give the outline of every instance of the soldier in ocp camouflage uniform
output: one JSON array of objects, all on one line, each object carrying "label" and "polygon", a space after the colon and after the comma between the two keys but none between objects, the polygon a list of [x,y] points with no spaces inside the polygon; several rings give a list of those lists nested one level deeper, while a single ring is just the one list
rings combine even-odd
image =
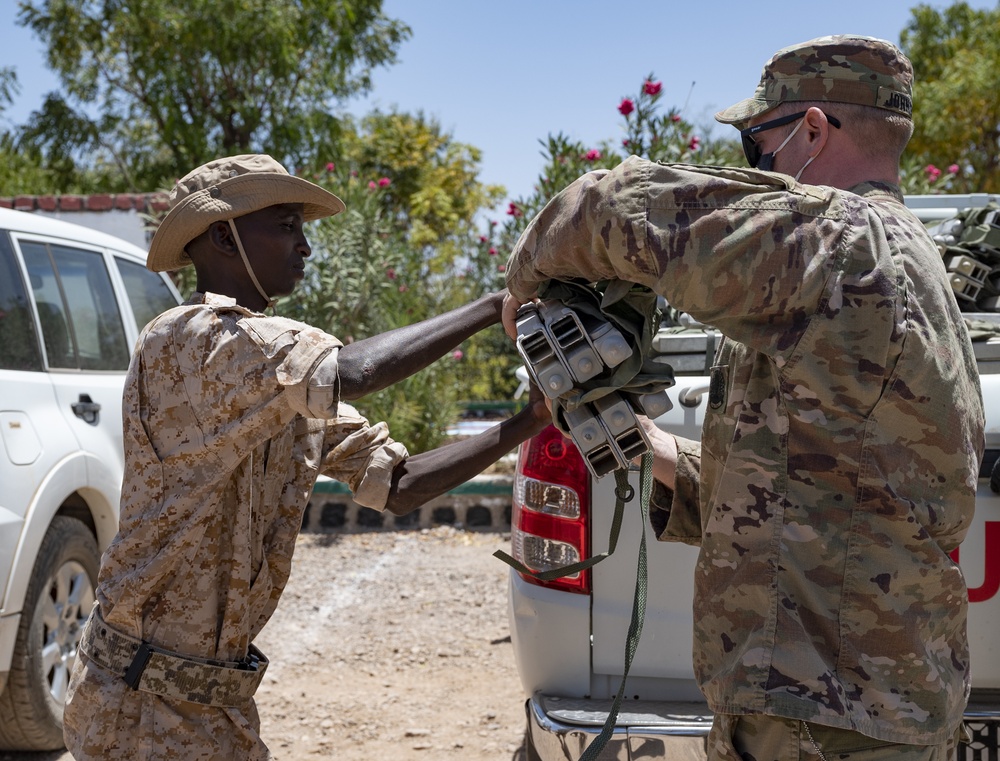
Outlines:
[{"label": "soldier in ocp camouflage uniform", "polygon": [[200,167],[178,182],[171,196],[171,209],[155,233],[147,264],[155,272],[195,264],[199,289],[188,302],[157,317],[143,330],[132,358],[124,393],[125,470],[119,532],[103,557],[97,592],[98,602],[86,628],[67,697],[64,722],[66,744],[76,759],[269,759],[253,698],[268,661],[251,643],[275,610],[288,576],[305,505],[320,472],[349,484],[357,503],[401,515],[472,476],[542,428],[551,419],[538,394],[524,411],[481,435],[414,457],[390,437],[384,422],[372,425],[342,400],[356,399],[405,378],[449,351],[474,332],[499,321],[503,293],[491,295],[439,317],[347,345],[311,326],[262,313],[274,297],[290,293],[302,277],[309,250],[302,222],[342,212],[342,201],[326,190],[291,175],[267,155],[225,158]]},{"label": "soldier in ocp camouflage uniform", "polygon": [[984,440],[982,400],[972,350],[937,249],[920,223],[904,206],[898,183],[898,159],[910,135],[912,68],[904,55],[888,42],[854,35],[820,38],[779,51],[766,65],[756,94],[715,116],[740,128],[750,169],[655,164],[632,156],[613,170],[588,173],[563,191],[531,222],[509,258],[505,320],[549,278],[622,279],[644,284],[727,337],[715,358],[701,445],[649,428],[656,459],[652,520],[661,538],[700,546],[695,575],[693,667],[716,718],[709,741],[711,759],[946,759],[954,753],[970,685],[966,622],[967,590],[961,571],[950,556],[969,526]]}]

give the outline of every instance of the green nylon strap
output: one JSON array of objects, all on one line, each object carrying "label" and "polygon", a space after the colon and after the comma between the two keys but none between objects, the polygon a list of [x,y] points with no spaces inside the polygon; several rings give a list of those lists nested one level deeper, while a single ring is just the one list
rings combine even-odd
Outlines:
[{"label": "green nylon strap", "polygon": [[[646,537],[646,526],[653,482],[652,472],[653,456],[650,451],[642,455],[640,462],[640,500],[641,531],[636,576],[636,583],[630,624],[626,639],[624,669],[621,683],[604,726],[599,734],[583,754],[580,761],[594,761],[606,745],[614,731],[626,687],[627,678],[640,638],[645,616],[648,575]],[[632,499],[634,491],[628,482],[628,470],[619,468],[615,471],[616,485],[616,505],[610,534],[608,551],[581,562],[543,572],[533,571],[503,551],[497,550],[493,555],[521,573],[546,581],[571,575],[594,565],[614,553],[620,531],[625,503]]]},{"label": "green nylon strap", "polygon": [[617,487],[615,491],[616,497],[616,504],[609,539],[609,547],[608,551],[579,562],[546,571],[537,571],[528,567],[508,554],[499,549],[492,554],[520,573],[531,576],[541,581],[550,581],[572,575],[595,565],[615,552],[618,540],[624,512],[624,505],[631,500],[634,495],[634,491],[627,481],[627,471],[623,470],[616,471]]},{"label": "green nylon strap", "polygon": [[[639,642],[644,621],[647,597],[648,568],[646,546],[646,527],[648,510],[652,489],[652,454],[648,452],[642,455],[640,473],[640,492],[641,532],[636,575],[636,582],[631,619],[626,641],[624,669],[621,683],[606,721],[600,733],[582,755],[580,761],[594,761],[600,754],[613,734],[625,692],[628,674]],[[616,479],[620,473],[625,471],[616,471]]]}]

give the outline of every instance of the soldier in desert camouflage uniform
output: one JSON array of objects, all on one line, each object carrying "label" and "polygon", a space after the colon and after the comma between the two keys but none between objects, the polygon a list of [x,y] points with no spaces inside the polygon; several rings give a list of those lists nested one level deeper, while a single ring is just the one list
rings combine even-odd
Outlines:
[{"label": "soldier in desert camouflage uniform", "polygon": [[261,313],[275,297],[292,292],[310,253],[302,223],[344,210],[338,197],[287,172],[268,155],[222,158],[197,169],[178,182],[171,196],[171,209],[154,235],[148,267],[156,272],[195,264],[199,289],[188,302],[157,317],[143,330],[132,358],[124,394],[125,471],[119,533],[103,557],[94,612],[86,628],[67,698],[64,722],[66,745],[77,759],[271,759],[261,738],[253,695],[268,661],[251,643],[274,611],[289,574],[295,541],[314,482],[320,472],[349,484],[359,504],[403,514],[471,477],[543,427],[550,417],[540,400],[487,433],[412,458],[389,434],[384,423],[372,425],[346,403],[391,384],[426,366],[480,329],[499,322],[504,293],[495,294],[431,320],[347,345],[309,325]]},{"label": "soldier in desert camouflage uniform", "polygon": [[715,116],[740,128],[750,169],[662,165],[631,157],[612,170],[588,173],[559,194],[529,225],[509,258],[504,322],[510,332],[514,310],[550,278],[623,279],[651,286],[674,306],[719,329],[726,338],[715,358],[701,444],[676,438],[648,425],[656,458],[652,520],[660,538],[700,546],[695,575],[693,668],[716,718],[709,741],[711,759],[947,759],[954,753],[970,685],[966,622],[967,590],[961,571],[950,556],[968,530],[984,442],[982,401],[973,353],[938,251],[919,221],[904,206],[898,183],[898,159],[911,133],[911,64],[893,44],[862,36],[823,37],[781,50],[766,65],[756,94]]}]

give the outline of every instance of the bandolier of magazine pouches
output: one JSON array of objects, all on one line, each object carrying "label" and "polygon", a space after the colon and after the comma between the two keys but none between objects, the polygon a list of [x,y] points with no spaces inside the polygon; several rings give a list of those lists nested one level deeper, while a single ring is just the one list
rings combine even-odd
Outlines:
[{"label": "bandolier of magazine pouches", "polygon": [[932,229],[932,236],[942,253],[950,283],[962,312],[1000,313],[1000,207],[992,203],[986,206],[966,209],[953,218],[941,222]]}]

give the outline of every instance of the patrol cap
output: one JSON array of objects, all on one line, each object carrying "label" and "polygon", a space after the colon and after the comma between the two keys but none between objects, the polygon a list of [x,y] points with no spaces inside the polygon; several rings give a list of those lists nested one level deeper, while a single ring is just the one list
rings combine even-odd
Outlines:
[{"label": "patrol cap", "polygon": [[857,104],[882,108],[912,119],[912,92],[913,72],[911,62],[893,43],[876,38],[854,35],[832,35],[818,38],[779,50],[764,66],[760,82],[753,96],[717,113],[714,118],[719,122],[743,126],[752,117],[765,113],[784,102],[805,101],[822,101]]},{"label": "patrol cap", "polygon": [[207,230],[213,223],[232,219],[279,204],[302,203],[305,222],[337,214],[345,209],[344,203],[332,193],[306,180],[289,174],[283,166],[270,156],[262,154],[247,154],[213,160],[193,170],[177,182],[169,195],[169,211],[155,232],[147,259],[147,268],[153,271],[169,271],[182,268],[192,262],[184,249],[195,238]]}]

